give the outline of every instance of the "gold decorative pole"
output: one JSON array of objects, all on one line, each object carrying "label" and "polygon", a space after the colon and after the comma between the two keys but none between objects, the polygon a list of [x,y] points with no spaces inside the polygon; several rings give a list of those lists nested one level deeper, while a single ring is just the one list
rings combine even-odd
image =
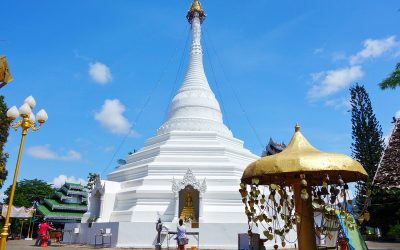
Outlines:
[{"label": "gold decorative pole", "polygon": [[[4,225],[2,229],[0,243],[0,250],[5,250],[6,241],[8,236],[8,230],[10,225],[9,221],[14,197],[17,180],[21,159],[25,138],[29,128],[33,131],[39,130],[35,123],[35,117],[33,114],[31,109],[36,106],[36,102],[32,96],[25,99],[24,104],[18,109],[14,106],[10,108],[7,112],[7,116],[10,121],[15,120],[19,115],[23,119],[10,126],[16,130],[20,126],[22,130],[22,135],[20,143],[16,166],[14,173],[13,182],[11,189],[7,211]],[[46,111],[42,109],[37,113],[36,118],[40,125],[47,121],[48,117]]]},{"label": "gold decorative pole", "polygon": [[12,186],[10,194],[8,206],[4,225],[2,229],[0,242],[0,249],[3,250],[5,249],[5,246],[6,240],[9,234],[8,233],[10,215],[12,207],[14,196],[16,185],[17,178],[20,165],[21,157],[23,149],[24,144],[25,136],[27,133],[27,131],[23,129],[19,150],[16,166],[14,173],[14,177]]},{"label": "gold decorative pole", "polygon": [[[293,184],[295,203],[296,204],[295,211],[298,217],[297,224],[297,237],[299,249],[307,249],[311,250],[313,249],[317,249],[316,242],[316,238],[314,226],[314,213],[312,205],[312,201],[311,197],[307,197],[309,198],[304,200],[301,197],[301,193],[302,187],[300,183]],[[310,187],[307,188],[308,193],[312,193]]]}]

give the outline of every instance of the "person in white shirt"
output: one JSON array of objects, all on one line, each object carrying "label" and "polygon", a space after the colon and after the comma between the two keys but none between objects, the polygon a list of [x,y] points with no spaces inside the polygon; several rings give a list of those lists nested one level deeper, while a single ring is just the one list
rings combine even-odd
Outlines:
[{"label": "person in white shirt", "polygon": [[183,221],[181,218],[179,221],[179,226],[177,228],[177,241],[179,249],[180,250],[185,250],[185,245],[187,244],[186,229],[183,225]]}]

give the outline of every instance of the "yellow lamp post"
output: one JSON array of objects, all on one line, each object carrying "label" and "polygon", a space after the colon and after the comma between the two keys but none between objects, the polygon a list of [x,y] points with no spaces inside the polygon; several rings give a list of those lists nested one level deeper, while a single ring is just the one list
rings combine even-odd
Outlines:
[{"label": "yellow lamp post", "polygon": [[36,116],[32,113],[32,109],[36,106],[36,101],[32,96],[28,96],[25,100],[23,105],[19,109],[15,106],[11,107],[7,112],[7,116],[10,121],[13,121],[19,117],[17,116],[21,116],[21,120],[20,120],[10,126],[16,130],[20,127],[22,129],[22,133],[16,165],[10,194],[8,207],[4,225],[2,229],[0,243],[0,250],[4,250],[5,248],[6,240],[9,234],[8,234],[10,215],[13,203],[14,195],[16,186],[17,178],[21,160],[25,137],[29,129],[32,129],[32,131],[37,131],[40,127],[36,126],[36,119],[40,126],[47,121],[48,117],[46,112],[43,108],[38,112]]}]

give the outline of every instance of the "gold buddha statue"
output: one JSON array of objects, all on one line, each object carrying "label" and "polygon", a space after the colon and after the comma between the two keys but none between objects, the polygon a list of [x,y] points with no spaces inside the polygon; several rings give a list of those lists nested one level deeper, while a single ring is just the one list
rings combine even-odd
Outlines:
[{"label": "gold buddha statue", "polygon": [[185,221],[189,220],[189,219],[193,221],[196,220],[196,212],[194,207],[193,206],[193,200],[192,195],[191,193],[187,193],[185,200],[185,206],[182,210],[180,216],[180,218],[184,220]]}]

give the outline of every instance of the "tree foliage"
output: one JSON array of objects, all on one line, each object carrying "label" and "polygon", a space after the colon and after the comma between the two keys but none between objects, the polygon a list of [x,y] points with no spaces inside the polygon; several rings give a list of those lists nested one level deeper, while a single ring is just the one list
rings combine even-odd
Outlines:
[{"label": "tree foliage", "polygon": [[90,192],[93,188],[95,184],[97,179],[100,178],[100,175],[96,173],[89,173],[87,179],[88,181],[86,187],[89,191]]},{"label": "tree foliage", "polygon": [[364,87],[364,86],[358,84],[350,88],[351,100],[350,99],[352,116],[351,120],[352,122],[352,137],[353,141],[351,147],[353,157],[361,163],[369,175],[369,182],[371,182],[378,166],[384,147],[384,142],[382,138],[382,130],[374,114],[369,96]]},{"label": "tree foliage", "polygon": [[400,63],[397,63],[397,64],[394,70],[389,77],[388,77],[379,84],[380,88],[383,89],[391,88],[393,89],[400,86]]},{"label": "tree foliage", "polygon": [[[42,180],[37,179],[29,180],[25,179],[21,181],[18,181],[15,191],[14,197],[13,206],[19,207],[21,206],[28,207],[32,206],[33,201],[39,201],[50,196],[54,191],[52,185]],[[5,192],[5,194],[8,197],[4,200],[7,205],[9,201],[10,190],[11,192],[11,186],[10,185]]]},{"label": "tree foliage", "polygon": [[6,164],[8,156],[8,154],[4,151],[4,147],[8,137],[9,133],[9,126],[10,122],[7,119],[6,113],[7,111],[7,106],[4,101],[4,96],[0,96],[0,188],[2,188],[4,182],[7,176],[8,172],[6,168]]},{"label": "tree foliage", "polygon": [[351,147],[353,157],[360,162],[368,174],[368,179],[366,183],[359,181],[356,186],[356,204],[361,211],[366,200],[367,191],[373,179],[381,157],[384,147],[382,136],[382,130],[374,114],[369,96],[364,87],[357,84],[350,88],[351,101],[350,99],[352,118],[351,117],[352,125],[352,137],[353,141]]},{"label": "tree foliage", "polygon": [[[393,235],[390,234],[390,231],[394,231],[397,227],[397,230],[400,229],[400,189],[374,189],[372,195],[372,201],[369,210],[371,214],[371,219],[368,224],[373,227],[380,227],[382,235],[385,239],[390,240],[391,237],[393,241]],[[400,234],[397,236],[400,237]]]}]

